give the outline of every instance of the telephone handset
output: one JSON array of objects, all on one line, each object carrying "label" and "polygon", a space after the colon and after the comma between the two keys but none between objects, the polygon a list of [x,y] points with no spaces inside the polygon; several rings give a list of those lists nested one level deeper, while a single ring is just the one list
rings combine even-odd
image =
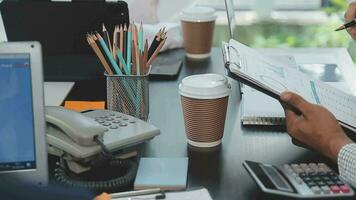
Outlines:
[{"label": "telephone handset", "polygon": [[128,115],[118,112],[106,110],[90,110],[80,113],[63,108],[59,106],[46,106],[46,113],[47,129],[46,129],[48,148],[48,153],[64,158],[67,162],[70,169],[75,172],[79,173],[91,169],[82,163],[88,163],[101,153],[102,149],[97,142],[98,138],[111,153],[121,149],[138,144],[153,138],[159,134],[160,130],[156,127],[146,122]]},{"label": "telephone handset", "polygon": [[46,106],[46,121],[50,124],[57,126],[60,129],[75,142],[82,146],[92,146],[97,144],[94,140],[96,136],[102,138],[106,129],[101,125],[97,122],[92,119],[74,111],[65,109],[63,107],[51,106]]}]

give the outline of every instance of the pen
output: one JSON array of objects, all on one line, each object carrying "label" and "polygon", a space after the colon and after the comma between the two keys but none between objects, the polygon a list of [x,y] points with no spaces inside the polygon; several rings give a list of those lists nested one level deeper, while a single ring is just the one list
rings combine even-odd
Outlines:
[{"label": "pen", "polygon": [[336,31],[338,31],[346,29],[350,27],[356,26],[356,19],[354,19],[344,24],[335,30]]}]

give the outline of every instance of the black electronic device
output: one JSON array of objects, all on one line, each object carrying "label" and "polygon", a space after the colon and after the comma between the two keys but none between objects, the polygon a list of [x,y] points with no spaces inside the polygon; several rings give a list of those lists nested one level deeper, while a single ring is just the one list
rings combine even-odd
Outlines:
[{"label": "black electronic device", "polygon": [[42,44],[43,54],[44,77],[46,81],[65,81],[88,80],[102,78],[104,73],[100,63],[90,48],[85,37],[87,33],[98,31],[101,32],[103,22],[110,33],[113,32],[115,25],[122,24],[129,24],[129,13],[127,3],[123,1],[114,2],[96,1],[82,1],[64,2],[19,0],[15,1],[5,0],[0,5],[1,14],[2,16],[8,41],[38,41]]},{"label": "black electronic device", "polygon": [[179,60],[177,61],[176,61],[168,63],[155,63],[152,67],[149,75],[150,79],[157,80],[164,80],[175,79],[178,77],[180,70],[182,66],[182,62],[183,61]]},{"label": "black electronic device", "polygon": [[344,197],[352,197],[355,195],[353,189],[333,171],[328,166],[323,163],[312,163],[290,164],[285,164],[280,166],[276,166],[249,161],[245,161],[243,165],[254,180],[263,192],[271,194],[304,199],[312,199],[316,198],[320,199]]}]

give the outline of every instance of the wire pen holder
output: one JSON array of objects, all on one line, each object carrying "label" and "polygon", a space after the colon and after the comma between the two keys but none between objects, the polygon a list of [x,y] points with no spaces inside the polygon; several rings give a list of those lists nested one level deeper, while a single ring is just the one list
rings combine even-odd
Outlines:
[{"label": "wire pen holder", "polygon": [[149,69],[144,75],[108,75],[106,72],[105,74],[107,82],[107,106],[109,110],[117,111],[126,114],[133,116],[142,120],[147,121],[149,114],[149,74],[151,67]]}]

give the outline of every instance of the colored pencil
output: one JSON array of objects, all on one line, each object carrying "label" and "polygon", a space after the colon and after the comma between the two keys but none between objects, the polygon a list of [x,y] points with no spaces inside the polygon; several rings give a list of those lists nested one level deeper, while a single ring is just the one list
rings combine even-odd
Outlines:
[{"label": "colored pencil", "polygon": [[134,50],[135,56],[135,65],[132,66],[135,67],[136,67],[136,75],[140,75],[140,71],[139,54],[139,49],[137,43],[138,45],[138,33],[136,25],[135,25],[133,21],[132,26],[133,43],[134,48],[135,52]]},{"label": "colored pencil", "polygon": [[117,35],[118,31],[119,31],[117,26],[115,26],[113,34],[113,42],[112,46],[113,44],[112,49],[113,50],[112,53],[113,57],[115,61],[118,61],[116,56],[116,52],[114,51],[116,51],[115,46],[119,45],[118,44],[117,42],[118,40],[117,36],[119,35]]},{"label": "colored pencil", "polygon": [[112,47],[112,46],[108,32],[103,22],[102,26],[103,38],[106,44],[106,45],[109,49],[111,53],[113,52]]},{"label": "colored pencil", "polygon": [[131,69],[130,71],[131,67],[129,66],[132,66],[131,59],[131,50],[132,52],[131,42],[132,38],[131,40],[132,32],[132,27],[130,24],[127,32],[127,40],[126,38],[127,44],[127,60],[126,62],[128,66],[130,74],[126,74],[129,75],[131,74]]},{"label": "colored pencil", "polygon": [[110,52],[110,51],[106,45],[105,42],[99,33],[96,34],[96,35],[103,49],[105,54],[107,54],[107,58],[108,57],[110,62],[116,73],[116,74],[121,75],[122,75],[122,73],[117,64],[114,60],[111,53]]},{"label": "colored pencil", "polygon": [[150,65],[157,56],[160,51],[160,50],[163,46],[165,44],[166,38],[161,42],[160,43],[160,44],[157,48],[153,54],[149,59],[147,63],[146,67],[149,66],[150,66]]},{"label": "colored pencil", "polygon": [[129,62],[128,64],[127,61],[127,28],[126,24],[124,24],[123,29],[123,48],[122,50],[123,56],[128,66],[130,66]]},{"label": "colored pencil", "polygon": [[124,49],[123,44],[123,37],[124,33],[123,35],[123,29],[121,25],[120,26],[119,30],[120,38],[119,45],[119,49],[123,54],[124,52],[124,50],[123,47]]},{"label": "colored pencil", "polygon": [[122,55],[122,53],[118,48],[116,52],[118,57],[118,58],[121,64],[122,65],[125,72],[125,74],[129,74],[128,68],[124,59]]},{"label": "colored pencil", "polygon": [[97,45],[100,51],[109,65],[110,69],[114,72],[115,72],[115,70],[111,64],[110,61],[109,57],[108,57],[99,41],[96,35],[97,34],[99,33],[94,33],[96,34],[91,34],[91,36]]},{"label": "colored pencil", "polygon": [[139,31],[138,34],[138,41],[139,49],[142,54],[144,46],[143,42],[144,44],[143,35],[143,25],[141,20]]},{"label": "colored pencil", "polygon": [[144,69],[143,72],[143,74],[146,74],[147,72],[147,68],[148,70],[149,66],[147,66],[147,63],[148,59],[147,61],[148,55],[148,40],[146,39],[144,48],[143,57],[143,64],[142,64]]},{"label": "colored pencil", "polygon": [[87,35],[87,40],[89,44],[92,48],[97,56],[101,62],[104,68],[109,75],[113,75],[113,73],[107,61],[97,45],[95,41],[92,37],[91,35]]}]

